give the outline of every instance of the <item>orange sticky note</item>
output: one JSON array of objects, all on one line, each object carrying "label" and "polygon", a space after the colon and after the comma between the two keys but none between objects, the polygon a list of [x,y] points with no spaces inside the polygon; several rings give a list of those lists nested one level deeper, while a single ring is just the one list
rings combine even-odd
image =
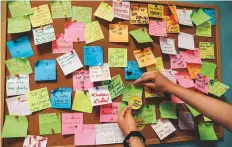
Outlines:
[{"label": "orange sticky note", "polygon": [[155,57],[152,52],[150,47],[146,48],[142,49],[144,50],[134,50],[134,54],[140,68],[143,67],[151,65],[156,63]]},{"label": "orange sticky note", "polygon": [[166,24],[167,33],[179,33],[180,32],[180,28],[178,22],[176,22],[175,18],[172,16],[165,16],[164,15],[163,20]]},{"label": "orange sticky note", "polygon": [[109,27],[109,42],[127,42],[129,41],[128,32],[128,25],[116,24],[110,24]]},{"label": "orange sticky note", "polygon": [[187,66],[188,71],[191,79],[194,79],[198,76],[196,75],[200,73],[201,64],[194,64],[188,63]]}]

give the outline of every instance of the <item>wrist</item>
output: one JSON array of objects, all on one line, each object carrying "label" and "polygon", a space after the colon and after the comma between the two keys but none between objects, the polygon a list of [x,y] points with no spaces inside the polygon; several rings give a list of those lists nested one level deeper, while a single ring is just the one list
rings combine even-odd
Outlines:
[{"label": "wrist", "polygon": [[163,92],[170,93],[171,93],[173,89],[176,85],[175,83],[171,82],[170,82],[166,84],[164,88]]}]

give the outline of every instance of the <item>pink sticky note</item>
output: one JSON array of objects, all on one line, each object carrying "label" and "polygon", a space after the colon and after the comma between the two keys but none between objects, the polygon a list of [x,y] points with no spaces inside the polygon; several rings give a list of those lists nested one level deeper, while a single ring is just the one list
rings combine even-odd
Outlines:
[{"label": "pink sticky note", "polygon": [[184,102],[177,97],[173,95],[171,95],[171,102],[174,103],[186,103]]},{"label": "pink sticky note", "polygon": [[76,146],[91,145],[95,145],[96,143],[95,144],[96,140],[95,142],[96,135],[95,124],[87,124],[83,125],[83,130],[81,131],[77,128],[76,130],[75,128],[75,133],[74,138],[75,136],[74,145]]},{"label": "pink sticky note", "polygon": [[181,54],[177,54],[175,55],[170,55],[170,61],[171,69],[180,69],[188,67],[187,66],[186,62]]},{"label": "pink sticky note", "polygon": [[81,130],[83,130],[83,113],[62,113],[62,135],[74,134],[75,133],[75,129],[78,128]]},{"label": "pink sticky note", "polygon": [[165,37],[167,36],[166,27],[166,23],[164,22],[158,22],[154,20],[150,20],[149,23],[149,35],[156,36],[160,36]]},{"label": "pink sticky note", "polygon": [[202,62],[200,56],[200,51],[197,47],[195,50],[192,50],[180,51],[180,53],[183,57],[184,59],[187,63],[191,63],[202,64]]},{"label": "pink sticky note", "polygon": [[73,87],[74,91],[81,90],[88,90],[88,89],[93,87],[94,85],[92,81],[91,83],[89,72],[88,70],[83,70],[79,71],[75,71],[73,74]]},{"label": "pink sticky note", "polygon": [[208,94],[208,84],[210,79],[207,77],[203,75],[199,74],[198,74],[195,80],[195,88],[196,88],[201,91],[207,94]]},{"label": "pink sticky note", "polygon": [[64,36],[61,32],[61,34],[57,34],[56,36],[56,40],[52,41],[52,49],[53,53],[67,53],[73,50],[73,43],[71,42],[67,42],[64,40]]},{"label": "pink sticky note", "polygon": [[66,42],[76,42],[85,41],[85,32],[84,23],[82,22],[77,22],[73,21],[75,22],[68,22],[64,24],[65,31],[64,38]]},{"label": "pink sticky note", "polygon": [[182,87],[188,88],[195,87],[195,85],[193,81],[192,81],[188,72],[178,72],[180,73],[176,73],[175,75],[178,82]]},{"label": "pink sticky note", "polygon": [[118,102],[114,102],[111,104],[101,105],[100,110],[100,122],[117,122],[118,114],[118,108],[119,104]]}]

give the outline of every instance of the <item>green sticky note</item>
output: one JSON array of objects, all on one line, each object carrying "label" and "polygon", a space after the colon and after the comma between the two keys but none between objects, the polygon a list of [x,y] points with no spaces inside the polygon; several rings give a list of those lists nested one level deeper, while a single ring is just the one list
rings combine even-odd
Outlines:
[{"label": "green sticky note", "polygon": [[138,43],[142,43],[153,42],[153,41],[147,32],[147,30],[145,26],[144,28],[142,28],[135,30],[129,32]]},{"label": "green sticky note", "polygon": [[68,1],[56,1],[58,0],[54,1],[55,0],[51,1],[51,8],[52,14],[52,18],[56,19],[59,18],[70,18],[72,15],[71,5],[71,1],[67,0]]},{"label": "green sticky note", "polygon": [[200,56],[201,59],[214,59],[214,43],[212,42],[199,42]]},{"label": "green sticky note", "polygon": [[92,20],[92,8],[90,7],[81,7],[73,6],[72,9],[72,21],[82,22],[86,24],[91,22]]},{"label": "green sticky note", "polygon": [[95,10],[94,16],[96,16],[100,18],[104,19],[111,22],[112,21],[114,17],[113,14],[113,10],[111,6],[107,3],[105,2],[101,2],[99,6],[96,11]]},{"label": "green sticky note", "polygon": [[168,101],[164,101],[159,104],[160,116],[161,118],[176,119],[177,119],[176,110],[176,104],[174,104]]},{"label": "green sticky note", "polygon": [[118,110],[118,116],[119,116],[122,110],[126,107],[127,107],[128,104],[127,103],[122,101],[122,102],[119,103]]},{"label": "green sticky note", "polygon": [[40,135],[47,134],[54,134],[61,133],[61,126],[60,113],[46,113],[44,114],[39,114],[39,127]]},{"label": "green sticky note", "polygon": [[140,117],[144,119],[145,124],[156,123],[156,116],[155,105],[146,105],[144,106],[140,109],[139,110],[138,117]]},{"label": "green sticky note", "polygon": [[211,17],[204,12],[202,8],[201,8],[197,10],[193,10],[193,11],[190,17],[191,17],[192,22],[196,25],[198,26],[199,25],[211,19]]},{"label": "green sticky note", "polygon": [[8,6],[11,13],[11,15],[13,18],[16,17],[25,16],[33,13],[30,3],[30,1],[29,0],[25,0],[21,1],[16,0],[14,1],[8,1]]},{"label": "green sticky note", "polygon": [[214,131],[213,124],[214,123],[202,123],[198,125],[198,128],[201,141],[202,140],[218,140],[218,139]]},{"label": "green sticky note", "polygon": [[197,26],[196,29],[196,35],[198,36],[211,37],[211,31],[212,33],[211,28],[211,21],[207,21],[203,23],[202,24]]},{"label": "green sticky note", "polygon": [[27,135],[28,125],[28,121],[26,117],[24,116],[16,116],[19,118],[17,118],[14,116],[10,115],[6,115],[5,120],[5,121],[2,132],[2,138],[7,138],[22,137],[26,137]]},{"label": "green sticky note", "polygon": [[5,63],[9,71],[10,75],[21,74],[29,74],[33,73],[33,72],[28,59],[26,58],[12,58],[10,59],[5,61]]},{"label": "green sticky note", "polygon": [[126,86],[124,91],[122,101],[127,102],[128,102],[129,98],[133,96],[141,97],[142,99],[143,88],[141,87],[135,86],[132,84],[130,84]]},{"label": "green sticky note", "polygon": [[201,114],[196,110],[187,104],[186,105],[187,107],[194,117],[195,117],[199,115]]},{"label": "green sticky note", "polygon": [[23,17],[9,18],[8,19],[8,28],[7,33],[10,34],[17,33],[26,32],[31,30],[31,23],[29,17],[30,16],[21,16]]},{"label": "green sticky note", "polygon": [[208,92],[216,96],[221,97],[229,88],[230,87],[216,80],[210,80],[209,85],[208,83],[209,88],[208,86],[209,89]]},{"label": "green sticky note", "polygon": [[92,113],[93,106],[92,106],[89,93],[88,92],[80,91],[76,91],[72,107],[72,110],[80,111],[81,112]]},{"label": "green sticky note", "polygon": [[211,121],[212,121],[212,120],[205,116],[203,116],[204,121],[208,121],[206,122]]},{"label": "green sticky note", "polygon": [[215,75],[216,68],[216,64],[209,62],[203,61],[201,66],[200,73],[201,74],[206,76],[211,79],[214,79]]},{"label": "green sticky note", "polygon": [[110,67],[127,67],[127,49],[125,48],[109,48],[108,51],[108,62]]},{"label": "green sticky note", "polygon": [[104,81],[103,80],[102,85],[108,85],[108,88],[112,99],[113,99],[123,94],[125,89],[125,87],[120,76],[121,75],[117,75],[113,77],[112,78],[110,81]]}]

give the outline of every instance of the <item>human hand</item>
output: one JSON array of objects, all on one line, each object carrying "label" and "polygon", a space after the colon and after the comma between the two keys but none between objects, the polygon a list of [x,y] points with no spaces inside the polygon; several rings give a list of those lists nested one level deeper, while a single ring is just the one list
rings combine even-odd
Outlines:
[{"label": "human hand", "polygon": [[132,110],[131,106],[128,105],[127,107],[122,110],[118,118],[117,122],[121,130],[126,136],[132,131],[137,131],[137,128],[136,123],[132,115]]}]

